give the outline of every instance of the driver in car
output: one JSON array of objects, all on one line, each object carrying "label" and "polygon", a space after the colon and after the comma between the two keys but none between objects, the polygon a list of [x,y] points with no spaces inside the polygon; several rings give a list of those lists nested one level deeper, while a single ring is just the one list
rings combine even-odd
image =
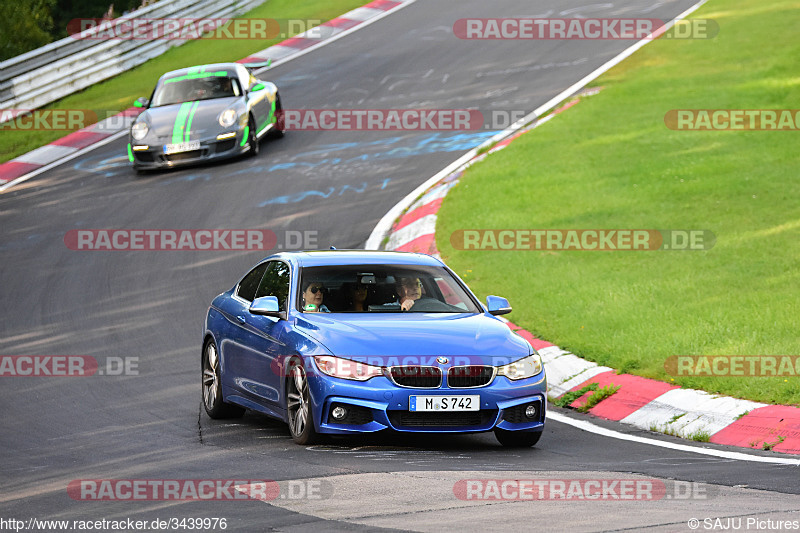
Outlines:
[{"label": "driver in car", "polygon": [[399,277],[396,286],[396,290],[402,311],[408,311],[412,308],[416,301],[422,298],[422,284],[419,278],[413,277]]}]

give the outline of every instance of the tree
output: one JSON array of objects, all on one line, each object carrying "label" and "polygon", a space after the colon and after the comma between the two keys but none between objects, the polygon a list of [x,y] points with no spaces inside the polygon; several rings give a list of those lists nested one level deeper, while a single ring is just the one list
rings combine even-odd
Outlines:
[{"label": "tree", "polygon": [[47,44],[52,40],[51,32],[53,28],[53,23],[51,11],[55,4],[56,0],[4,0],[0,5],[0,60],[5,60]]}]

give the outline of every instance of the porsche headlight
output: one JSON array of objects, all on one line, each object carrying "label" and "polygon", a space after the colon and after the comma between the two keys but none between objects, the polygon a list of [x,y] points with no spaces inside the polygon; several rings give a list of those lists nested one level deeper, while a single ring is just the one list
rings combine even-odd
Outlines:
[{"label": "porsche headlight", "polygon": [[142,139],[146,136],[149,131],[149,125],[144,121],[138,121],[133,124],[131,131],[131,136],[137,141]]},{"label": "porsche headlight", "polygon": [[383,375],[383,369],[379,367],[332,356],[315,356],[314,359],[321,372],[332,377],[361,381],[365,381],[377,376]]},{"label": "porsche headlight", "polygon": [[238,115],[235,109],[227,109],[220,114],[219,121],[220,125],[224,127],[229,127],[233,125],[236,121]]},{"label": "porsche headlight", "polygon": [[518,380],[532,377],[539,374],[543,368],[541,359],[538,353],[533,354],[514,362],[498,367],[497,375],[502,375],[512,380]]}]

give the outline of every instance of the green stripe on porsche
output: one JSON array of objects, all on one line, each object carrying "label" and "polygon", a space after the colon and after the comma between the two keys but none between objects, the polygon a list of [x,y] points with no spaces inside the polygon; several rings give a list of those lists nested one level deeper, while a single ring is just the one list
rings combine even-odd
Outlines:
[{"label": "green stripe on porsche", "polygon": [[191,127],[194,115],[199,104],[199,101],[195,101],[189,113],[184,136],[184,142],[188,142],[190,139],[190,135]]},{"label": "green stripe on porsche", "polygon": [[240,146],[244,146],[248,140],[249,138],[249,125],[245,127],[242,140],[241,141]]},{"label": "green stripe on porsche", "polygon": [[128,143],[127,146],[127,150],[129,162],[133,163],[134,161],[134,157],[132,152],[132,148],[130,143]]},{"label": "green stripe on porsche", "polygon": [[195,102],[183,102],[179,109],[173,126],[172,143],[175,144],[181,143],[184,137],[185,127],[189,114]]},{"label": "green stripe on porsche", "polygon": [[201,72],[191,73],[173,78],[168,79],[163,82],[166,83],[171,83],[185,80],[190,79],[197,79],[219,77],[227,77],[229,74],[225,71],[217,71],[215,72]]},{"label": "green stripe on porsche", "polygon": [[261,136],[261,133],[273,124],[277,122],[274,115],[276,107],[276,103],[274,100],[271,105],[270,111],[260,129],[257,129],[257,135]]}]

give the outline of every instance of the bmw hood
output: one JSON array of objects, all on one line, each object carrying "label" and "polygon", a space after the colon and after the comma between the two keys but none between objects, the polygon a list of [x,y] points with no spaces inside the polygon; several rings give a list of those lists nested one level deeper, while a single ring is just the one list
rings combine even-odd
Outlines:
[{"label": "bmw hood", "polygon": [[336,356],[359,359],[366,357],[370,359],[393,356],[419,356],[478,357],[489,356],[503,358],[508,362],[530,354],[530,345],[522,338],[514,333],[501,321],[485,315],[465,314],[391,314],[377,313],[373,315],[306,313],[296,319],[297,330],[313,338]]},{"label": "bmw hood", "polygon": [[151,108],[141,115],[139,120],[146,120],[150,126],[149,137],[155,136],[156,139],[165,143],[182,142],[202,139],[209,136],[214,136],[224,129],[218,122],[219,115],[228,108],[236,107],[241,97],[230,97],[187,102]]}]

